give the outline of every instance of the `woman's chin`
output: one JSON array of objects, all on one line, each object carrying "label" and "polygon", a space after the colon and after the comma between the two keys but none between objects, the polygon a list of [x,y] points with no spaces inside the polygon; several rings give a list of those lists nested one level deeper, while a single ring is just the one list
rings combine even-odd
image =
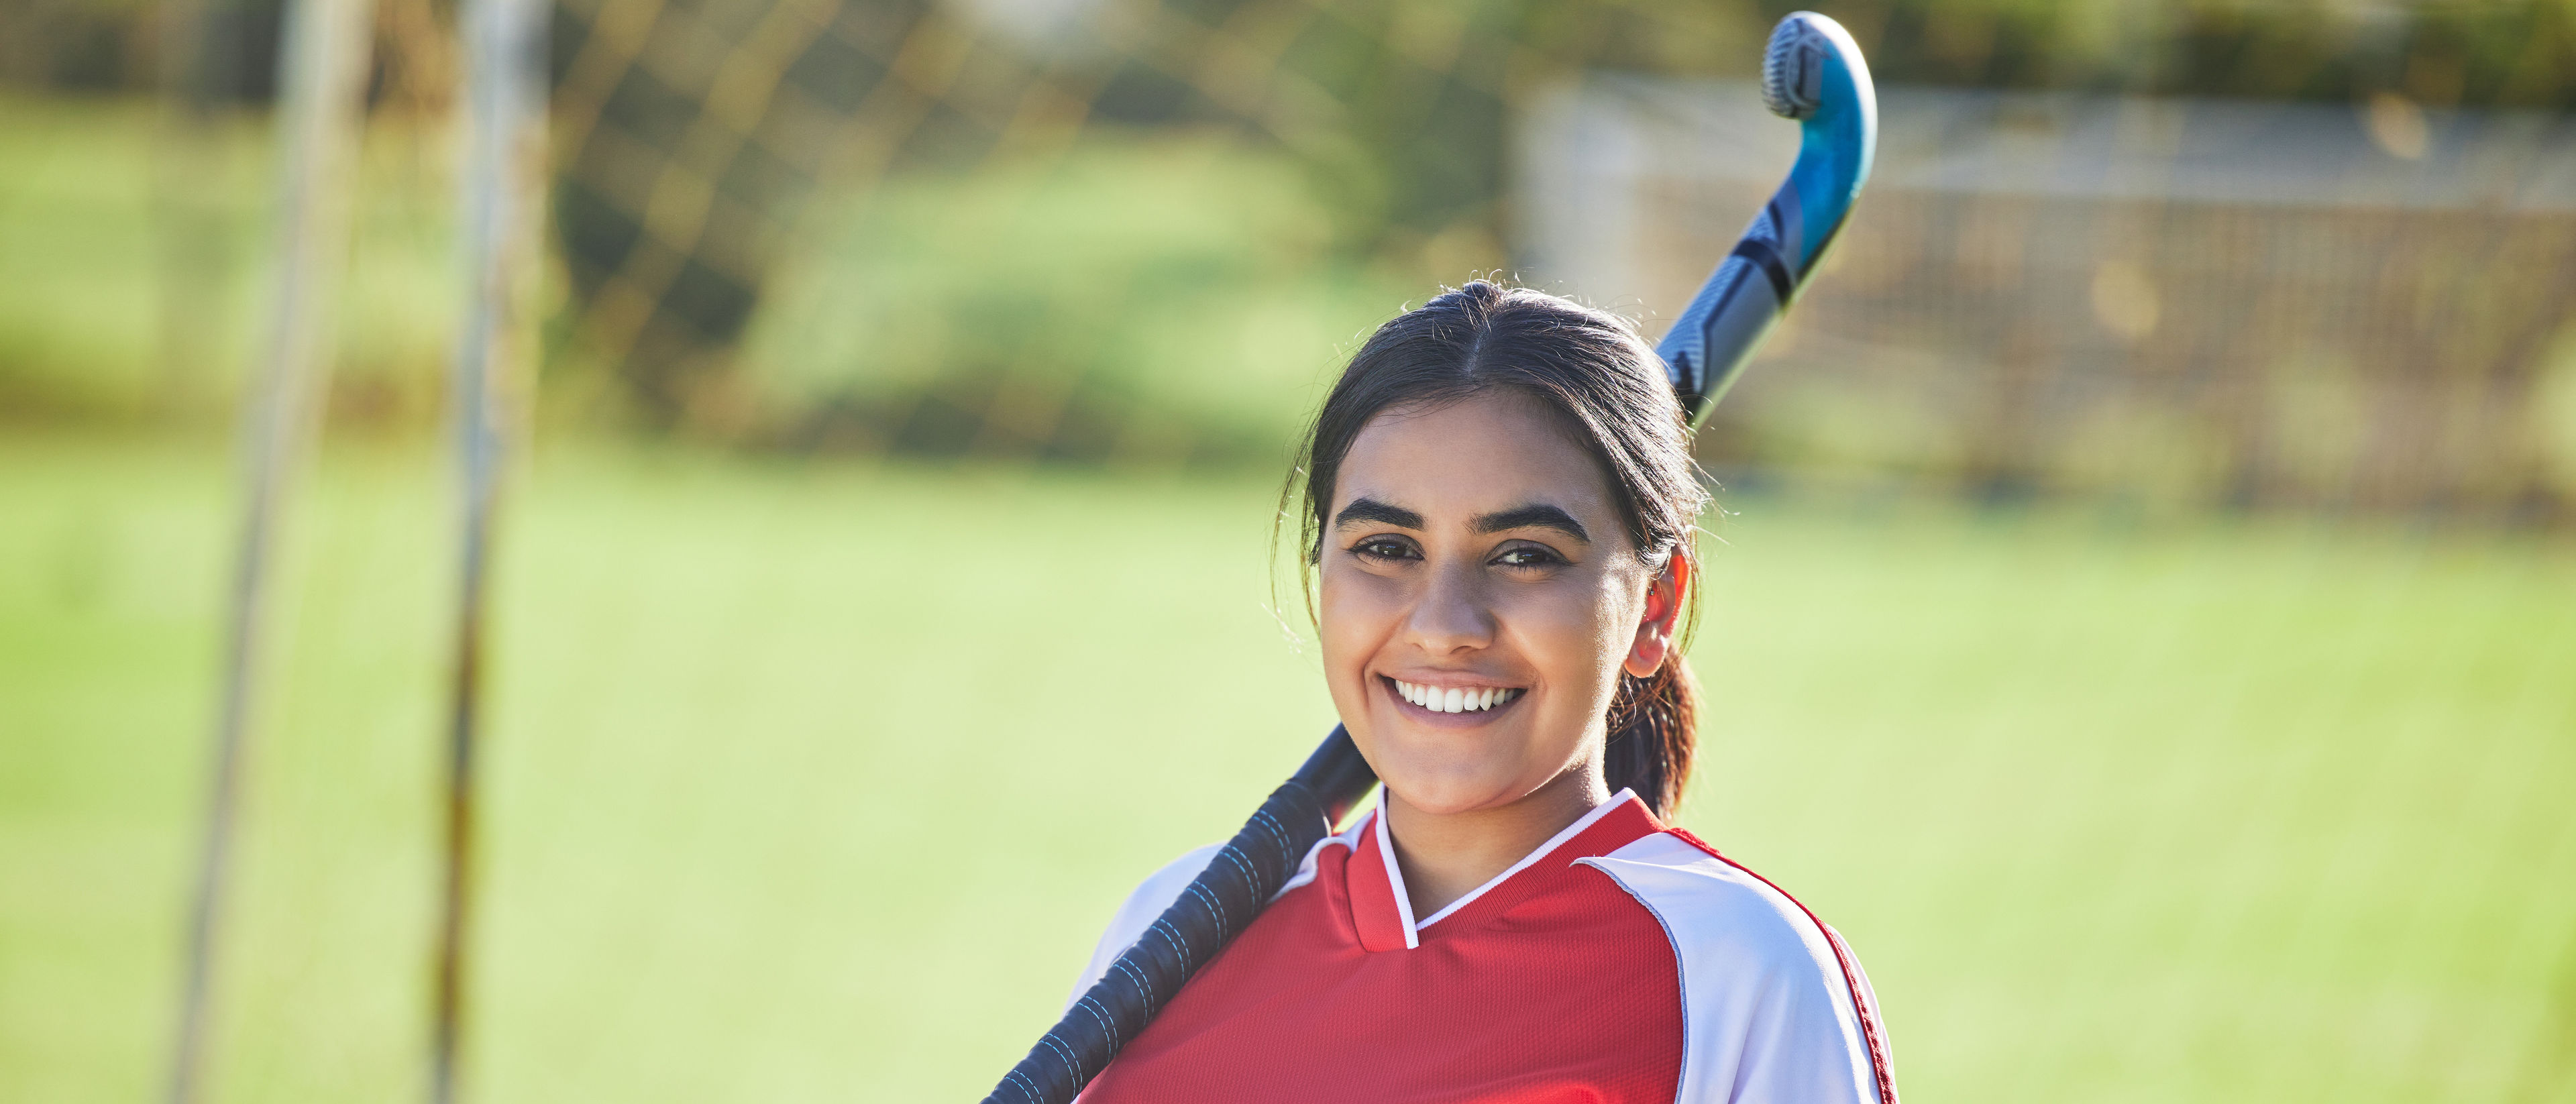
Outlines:
[{"label": "woman's chin", "polygon": [[1516,777],[1495,777],[1489,763],[1416,763],[1390,764],[1393,769],[1380,772],[1390,792],[1412,810],[1436,816],[1452,815],[1511,805],[1536,790]]}]

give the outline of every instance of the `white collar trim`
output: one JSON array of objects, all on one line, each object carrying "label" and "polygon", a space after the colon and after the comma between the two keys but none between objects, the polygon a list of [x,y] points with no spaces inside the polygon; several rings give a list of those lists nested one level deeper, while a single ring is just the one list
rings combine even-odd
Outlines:
[{"label": "white collar trim", "polygon": [[1450,903],[1428,918],[1416,921],[1387,826],[1386,791],[1381,786],[1377,798],[1374,832],[1387,873],[1408,949],[1419,948],[1419,930],[1446,918],[1529,867],[1591,826],[1623,804],[1640,800],[1631,789],[1624,789],[1540,845],[1515,864],[1480,886]]},{"label": "white collar trim", "polygon": [[1393,849],[1387,824],[1386,787],[1380,786],[1375,817],[1374,834],[1390,883],[1407,950],[1418,948],[1419,943],[1418,932],[1403,877]]}]

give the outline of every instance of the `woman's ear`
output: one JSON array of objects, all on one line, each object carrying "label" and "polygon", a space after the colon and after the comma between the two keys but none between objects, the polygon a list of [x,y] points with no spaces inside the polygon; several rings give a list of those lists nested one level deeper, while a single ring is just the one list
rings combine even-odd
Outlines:
[{"label": "woman's ear", "polygon": [[1678,630],[1679,614],[1692,579],[1691,560],[1677,549],[1668,559],[1666,567],[1651,578],[1647,592],[1645,612],[1622,668],[1629,674],[1642,679],[1652,676],[1669,656]]}]

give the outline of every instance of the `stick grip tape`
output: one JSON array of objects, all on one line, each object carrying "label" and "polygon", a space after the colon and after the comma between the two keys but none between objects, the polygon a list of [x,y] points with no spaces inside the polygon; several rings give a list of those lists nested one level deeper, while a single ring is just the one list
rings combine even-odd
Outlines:
[{"label": "stick grip tape", "polygon": [[1279,787],[1143,935],[1110,965],[1101,981],[1088,989],[985,1099],[985,1104],[1068,1104],[1198,971],[1252,922],[1336,821],[1376,780],[1346,733],[1338,727],[1295,776]]}]

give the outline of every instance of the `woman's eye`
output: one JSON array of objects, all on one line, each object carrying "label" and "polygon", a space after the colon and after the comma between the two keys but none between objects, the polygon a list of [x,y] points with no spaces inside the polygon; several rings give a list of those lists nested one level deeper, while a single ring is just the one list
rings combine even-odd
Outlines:
[{"label": "woman's eye", "polygon": [[1366,558],[1390,561],[1417,558],[1411,546],[1405,542],[1389,538],[1374,538],[1363,541],[1352,548],[1353,552]]},{"label": "woman's eye", "polygon": [[1493,561],[1497,565],[1508,567],[1527,568],[1553,566],[1566,562],[1562,557],[1545,548],[1533,546],[1516,546],[1505,550],[1498,554]]}]

